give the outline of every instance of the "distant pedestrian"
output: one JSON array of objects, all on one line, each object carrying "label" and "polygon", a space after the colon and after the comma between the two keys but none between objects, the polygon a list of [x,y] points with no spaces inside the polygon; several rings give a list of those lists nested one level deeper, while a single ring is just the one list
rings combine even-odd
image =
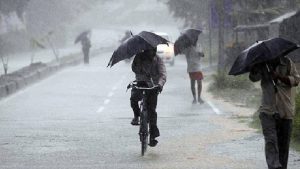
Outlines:
[{"label": "distant pedestrian", "polygon": [[87,31],[85,31],[78,35],[75,41],[75,44],[79,42],[80,40],[82,47],[82,49],[84,57],[84,62],[85,64],[89,64],[89,53],[91,46],[90,35],[91,37],[91,31],[89,30]]},{"label": "distant pedestrian", "polygon": [[252,68],[249,76],[250,80],[254,82],[261,81],[262,95],[262,101],[261,105],[259,109],[260,115],[259,115],[261,123],[263,133],[265,140],[265,153],[267,164],[269,169],[286,169],[288,164],[289,148],[290,140],[292,129],[292,120],[294,116],[294,98],[292,92],[292,88],[298,85],[300,81],[300,77],[297,71],[293,62],[289,58],[285,57],[278,57],[278,58],[268,62],[259,64],[253,67]]},{"label": "distant pedestrian", "polygon": [[[189,73],[191,89],[193,97],[193,102],[191,103],[195,104],[198,102],[201,104],[205,102],[201,99],[202,86],[203,74],[201,70],[201,58],[204,57],[199,41],[199,35],[203,32],[201,31],[203,30],[190,28],[183,31],[180,36],[179,36],[175,42],[174,47],[174,51],[175,55],[182,54],[186,55],[187,67],[187,72]],[[196,89],[195,84],[196,86],[196,82],[198,83],[197,84],[198,101],[197,100]]]},{"label": "distant pedestrian", "polygon": [[87,36],[81,40],[82,49],[84,56],[84,62],[85,64],[89,64],[89,53],[91,46],[91,42],[90,40]]},{"label": "distant pedestrian", "polygon": [[[198,96],[198,101],[200,104],[204,103],[204,102],[201,97],[202,87],[203,74],[201,70],[201,58],[205,56],[204,55],[199,46],[196,44],[193,45],[183,50],[183,54],[186,56],[187,66],[187,71],[189,74],[190,80],[191,90],[193,97],[193,102],[191,103],[196,104],[197,102],[197,96]],[[196,83],[197,81],[197,94],[198,94],[196,97],[196,86],[195,88]]]}]

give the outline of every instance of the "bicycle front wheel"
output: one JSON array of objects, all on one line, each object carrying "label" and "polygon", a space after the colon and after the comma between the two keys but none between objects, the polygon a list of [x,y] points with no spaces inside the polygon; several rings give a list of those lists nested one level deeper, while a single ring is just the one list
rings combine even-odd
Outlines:
[{"label": "bicycle front wheel", "polygon": [[147,150],[147,148],[148,142],[146,137],[141,143],[141,154],[143,157],[145,153]]},{"label": "bicycle front wheel", "polygon": [[140,131],[139,135],[140,133],[141,149],[141,154],[143,157],[147,149],[148,143],[148,125],[147,116],[147,112],[143,112],[141,113],[140,124]]}]

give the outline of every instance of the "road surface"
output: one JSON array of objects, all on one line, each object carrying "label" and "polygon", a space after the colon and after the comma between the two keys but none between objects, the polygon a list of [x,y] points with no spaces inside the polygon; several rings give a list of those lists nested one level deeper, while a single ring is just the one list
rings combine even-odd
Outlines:
[{"label": "road surface", "polygon": [[[130,92],[126,92],[126,86],[133,79],[133,75],[130,71],[130,65],[122,62],[111,68],[105,68],[112,52],[100,54],[92,59],[90,65],[84,65],[68,68],[13,95],[0,101],[0,169],[45,169],[56,168],[73,169],[77,168],[92,169],[98,168],[105,169],[185,169],[257,169],[266,168],[263,151],[263,140],[260,134],[231,118],[230,112],[222,111],[222,106],[212,99],[204,98],[206,104],[198,105],[191,105],[192,101],[185,61],[182,57],[177,59],[174,67],[167,66],[168,74],[168,81],[158,101],[158,124],[161,134],[157,147],[149,148],[145,156],[140,157],[140,145],[138,137],[138,127],[131,126],[130,122],[133,115],[129,103]],[[291,151],[290,168],[297,169],[300,164],[300,155]]]}]

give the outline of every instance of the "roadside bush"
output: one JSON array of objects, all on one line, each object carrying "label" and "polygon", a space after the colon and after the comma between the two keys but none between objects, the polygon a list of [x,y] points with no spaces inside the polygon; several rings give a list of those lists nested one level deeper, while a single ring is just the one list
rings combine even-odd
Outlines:
[{"label": "roadside bush", "polygon": [[299,143],[300,143],[300,131],[299,133],[300,129],[300,92],[297,92],[297,94],[295,98],[295,106],[296,104],[295,111],[295,116],[293,122],[293,131],[292,136],[294,140],[295,141]]},{"label": "roadside bush", "polygon": [[250,89],[254,88],[254,87],[253,83],[248,80],[248,76],[247,75],[233,76],[227,75],[227,71],[221,71],[223,72],[218,72],[218,73],[213,75],[213,82],[210,87],[210,90],[217,89],[224,89],[228,88],[237,89]]}]

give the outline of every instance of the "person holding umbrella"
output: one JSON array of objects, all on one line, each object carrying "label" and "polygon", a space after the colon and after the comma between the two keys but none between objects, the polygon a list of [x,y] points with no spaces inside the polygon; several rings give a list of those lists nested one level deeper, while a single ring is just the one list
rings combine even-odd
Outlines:
[{"label": "person holding umbrella", "polygon": [[267,164],[269,169],[286,169],[288,161],[290,139],[292,128],[292,121],[294,114],[294,98],[292,92],[292,88],[298,85],[300,81],[300,77],[292,60],[285,56],[290,52],[298,48],[296,44],[281,38],[275,38],[259,42],[258,42],[242,52],[236,60],[229,73],[231,75],[238,75],[250,71],[249,79],[254,82],[261,81],[262,97],[261,105],[258,110],[265,142],[265,153]]},{"label": "person holding umbrella", "polygon": [[[148,87],[158,86],[156,90],[147,92],[147,102],[146,104],[149,115],[150,133],[150,141],[149,145],[153,147],[159,142],[155,139],[161,135],[157,126],[157,114],[156,110],[158,94],[162,92],[163,87],[166,82],[166,69],[164,64],[161,58],[156,55],[157,45],[160,44],[167,44],[167,40],[153,33],[144,31],[136,35],[134,35],[127,40],[119,46],[117,50],[114,51],[113,55],[110,60],[108,66],[112,66],[118,62],[122,60],[131,58],[135,55],[132,65],[132,70],[135,74],[135,80],[138,83],[144,83],[140,85],[144,85]],[[134,117],[131,122],[132,125],[139,125],[140,108],[138,103],[142,98],[142,92],[139,90],[131,89],[131,95],[130,102],[134,115]]]},{"label": "person holding umbrella", "polygon": [[202,87],[203,74],[201,70],[201,58],[205,56],[197,44],[199,35],[202,31],[197,29],[186,29],[181,35],[175,42],[174,48],[175,50],[175,55],[182,54],[186,55],[187,67],[187,72],[189,73],[191,90],[193,97],[193,102],[191,103],[195,104],[197,103],[196,94],[196,90],[195,86],[197,81],[198,101],[200,104],[204,103],[204,102],[201,97]]},{"label": "person holding umbrella", "polygon": [[[157,125],[157,114],[156,110],[158,93],[162,92],[163,87],[166,81],[166,69],[164,64],[161,58],[156,55],[157,47],[152,49],[148,49],[143,52],[136,55],[133,61],[132,66],[132,70],[135,74],[136,80],[138,82],[146,82],[146,86],[150,87],[156,85],[158,86],[156,91],[149,91],[147,94],[147,103],[149,115],[150,125],[150,146],[155,146],[158,141],[154,139],[160,135]],[[139,125],[139,116],[140,110],[138,102],[142,99],[142,92],[139,90],[131,89],[131,96],[130,100],[132,109],[134,113],[134,117],[131,123],[133,125]]]},{"label": "person holding umbrella", "polygon": [[91,47],[91,43],[90,38],[91,31],[89,30],[87,31],[85,31],[78,35],[76,39],[75,40],[75,44],[79,42],[80,41],[82,46],[82,50],[84,57],[84,62],[85,64],[89,64],[89,51]]}]

